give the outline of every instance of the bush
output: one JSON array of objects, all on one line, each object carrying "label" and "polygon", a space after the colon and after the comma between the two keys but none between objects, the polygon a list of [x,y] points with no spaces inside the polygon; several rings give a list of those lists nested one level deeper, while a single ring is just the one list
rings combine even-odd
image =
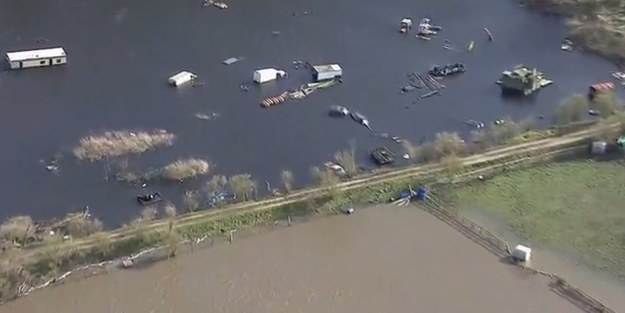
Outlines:
[{"label": "bush", "polygon": [[464,142],[457,133],[442,132],[437,134],[434,143],[433,141],[434,146],[438,153],[439,157],[451,155],[460,155],[463,151],[464,146]]},{"label": "bush", "polygon": [[5,222],[0,226],[0,235],[3,239],[12,241],[17,242],[22,244],[26,244],[29,239],[35,234],[36,228],[33,222],[31,217],[27,216],[17,216],[11,218]]},{"label": "bush", "polygon": [[159,130],[151,132],[110,131],[98,135],[88,136],[81,139],[78,146],[73,149],[73,154],[79,159],[85,159],[93,161],[111,157],[117,157],[130,154],[138,154],[160,146],[168,146],[173,144],[175,136],[164,130]]},{"label": "bush", "polygon": [[596,110],[600,113],[601,117],[606,118],[611,116],[621,109],[621,104],[619,100],[614,92],[603,92],[596,95],[591,103],[591,107]]},{"label": "bush", "polygon": [[207,195],[211,195],[216,192],[220,192],[223,191],[226,186],[228,182],[228,180],[225,176],[221,175],[214,175],[210,180],[205,183],[204,188],[203,188]]},{"label": "bush", "polygon": [[576,94],[563,101],[558,105],[554,114],[554,123],[557,125],[562,125],[574,122],[580,121],[586,116],[588,108],[588,104],[587,97],[580,94]]},{"label": "bush", "polygon": [[341,165],[349,177],[353,177],[357,175],[359,171],[359,168],[357,162],[355,153],[355,149],[351,148],[353,149],[347,150],[342,150],[335,154],[335,160],[337,164]]},{"label": "bush", "polygon": [[239,174],[233,176],[228,179],[227,186],[230,192],[232,192],[238,199],[242,199],[246,201],[250,200],[254,193],[256,189],[257,185],[255,181],[253,181],[250,174]]},{"label": "bush", "polygon": [[103,230],[103,223],[96,218],[90,218],[89,214],[77,213],[71,213],[66,216],[65,222],[65,228],[68,234],[76,238],[80,237],[84,237],[94,233]]},{"label": "bush", "polygon": [[289,170],[284,169],[281,173],[281,179],[284,187],[287,193],[290,193],[293,189],[294,176],[292,172]]},{"label": "bush", "polygon": [[190,159],[180,160],[174,162],[162,168],[160,174],[162,178],[170,180],[181,181],[198,176],[207,174],[210,170],[211,164],[207,161],[201,159],[191,158]]},{"label": "bush", "polygon": [[406,140],[402,140],[401,142],[401,146],[404,153],[408,155],[410,159],[414,162],[416,162],[420,153],[420,150],[418,146],[413,145],[410,141]]}]

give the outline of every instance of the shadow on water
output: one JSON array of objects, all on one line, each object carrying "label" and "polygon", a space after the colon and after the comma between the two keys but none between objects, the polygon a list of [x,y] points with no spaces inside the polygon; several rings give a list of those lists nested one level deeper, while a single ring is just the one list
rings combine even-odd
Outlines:
[{"label": "shadow on water", "polygon": [[[89,204],[94,214],[113,227],[139,214],[140,208],[132,201],[141,188],[104,179],[105,164],[78,162],[68,151],[85,135],[111,129],[165,129],[177,135],[175,145],[130,158],[130,167],[140,169],[158,168],[180,157],[203,157],[215,163],[215,174],[231,175],[248,172],[260,182],[268,181],[278,187],[281,169],[292,169],[299,187],[311,182],[309,168],[332,159],[335,152],[355,142],[361,163],[370,164],[367,151],[383,144],[399,152],[400,148],[389,139],[375,137],[363,127],[349,120],[328,118],[327,111],[333,105],[347,106],[368,116],[374,130],[415,141],[442,131],[456,130],[468,134],[464,120],[492,121],[507,116],[517,120],[532,115],[549,116],[558,102],[573,93],[586,90],[589,84],[608,79],[614,65],[583,53],[563,53],[558,46],[567,31],[561,20],[525,11],[513,1],[419,1],[393,0],[383,4],[373,1],[321,1],[313,2],[277,0],[234,2],[228,10],[202,8],[199,1],[176,2],[152,0],[149,11],[140,2],[77,0],[72,3],[7,0],[0,2],[0,45],[2,52],[57,45],[65,47],[69,57],[67,66],[7,72],[0,76],[0,140],[4,146],[0,159],[0,171],[5,178],[0,184],[0,191],[4,204],[0,218],[26,213],[38,220],[60,216],[72,208]],[[311,74],[304,69],[293,69],[293,60],[308,60],[314,63],[340,63],[345,71],[343,84],[315,93],[308,98],[265,110],[259,108],[258,101],[311,81]],[[411,104],[419,93],[396,94],[406,82],[406,73],[456,61],[466,64],[468,71],[455,79],[446,80],[442,95]],[[533,64],[556,82],[524,101],[502,98],[494,81],[507,69],[521,63]],[[423,11],[445,28],[436,39],[426,42],[396,32],[400,18]],[[262,67],[281,67],[289,72],[288,79],[252,88],[251,72]],[[199,188],[201,180],[183,184],[153,184],[149,187],[167,196],[167,200],[180,204],[184,190]],[[203,86],[175,89],[165,85],[166,78],[183,69],[197,73]],[[49,175],[39,160],[47,160],[60,149],[64,152],[58,175]],[[474,52],[444,50],[442,46],[444,38],[460,48],[475,40]],[[234,56],[244,56],[244,60],[226,67],[221,61]],[[197,114],[219,113],[219,118],[204,121],[193,117]],[[482,30],[485,25],[495,33],[495,42],[488,42]],[[251,87],[249,93],[240,90],[241,83]]]}]

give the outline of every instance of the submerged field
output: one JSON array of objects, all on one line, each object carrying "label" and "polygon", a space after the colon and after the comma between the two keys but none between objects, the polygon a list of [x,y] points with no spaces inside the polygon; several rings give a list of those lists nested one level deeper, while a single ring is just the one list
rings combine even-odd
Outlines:
[{"label": "submerged field", "polygon": [[495,177],[488,181],[463,187],[453,193],[450,200],[459,208],[480,207],[502,217],[507,222],[514,232],[532,242],[557,251],[572,252],[582,261],[593,268],[605,270],[620,277],[625,277],[625,188],[625,163],[621,161],[604,161],[578,160],[550,164]]}]

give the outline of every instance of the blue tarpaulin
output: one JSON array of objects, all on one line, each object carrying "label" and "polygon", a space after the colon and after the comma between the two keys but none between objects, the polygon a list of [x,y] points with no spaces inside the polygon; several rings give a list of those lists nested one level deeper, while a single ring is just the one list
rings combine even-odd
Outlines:
[{"label": "blue tarpaulin", "polygon": [[422,187],[418,189],[416,195],[416,199],[422,201],[426,199],[428,192],[428,190],[426,188]]}]

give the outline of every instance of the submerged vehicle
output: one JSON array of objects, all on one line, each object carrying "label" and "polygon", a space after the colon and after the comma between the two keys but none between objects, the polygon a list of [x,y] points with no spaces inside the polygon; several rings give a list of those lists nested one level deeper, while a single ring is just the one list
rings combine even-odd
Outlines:
[{"label": "submerged vehicle", "polygon": [[350,115],[351,118],[355,121],[371,130],[371,129],[368,118],[367,117],[357,112],[351,112]]},{"label": "submerged vehicle", "polygon": [[140,204],[145,205],[151,204],[159,202],[163,200],[159,192],[153,192],[155,193],[151,193],[143,195],[139,195],[137,196],[137,200]]},{"label": "submerged vehicle", "polygon": [[329,113],[331,116],[338,117],[342,117],[346,116],[350,114],[349,110],[345,107],[336,105],[332,106],[331,107]]},{"label": "submerged vehicle", "polygon": [[460,63],[452,63],[454,64],[449,64],[442,66],[434,66],[430,69],[428,73],[432,76],[437,77],[441,77],[448,76],[465,72],[466,70],[464,64]]},{"label": "submerged vehicle", "polygon": [[538,69],[528,67],[524,65],[518,65],[512,70],[503,71],[501,78],[498,82],[501,86],[502,92],[509,93],[516,93],[528,96],[536,91],[553,83],[553,81],[546,79],[543,73],[536,70]]},{"label": "submerged vehicle", "polygon": [[206,202],[207,204],[210,208],[217,207],[226,203],[236,200],[236,195],[234,194],[223,191],[219,191],[221,192],[213,192],[208,198]]}]

